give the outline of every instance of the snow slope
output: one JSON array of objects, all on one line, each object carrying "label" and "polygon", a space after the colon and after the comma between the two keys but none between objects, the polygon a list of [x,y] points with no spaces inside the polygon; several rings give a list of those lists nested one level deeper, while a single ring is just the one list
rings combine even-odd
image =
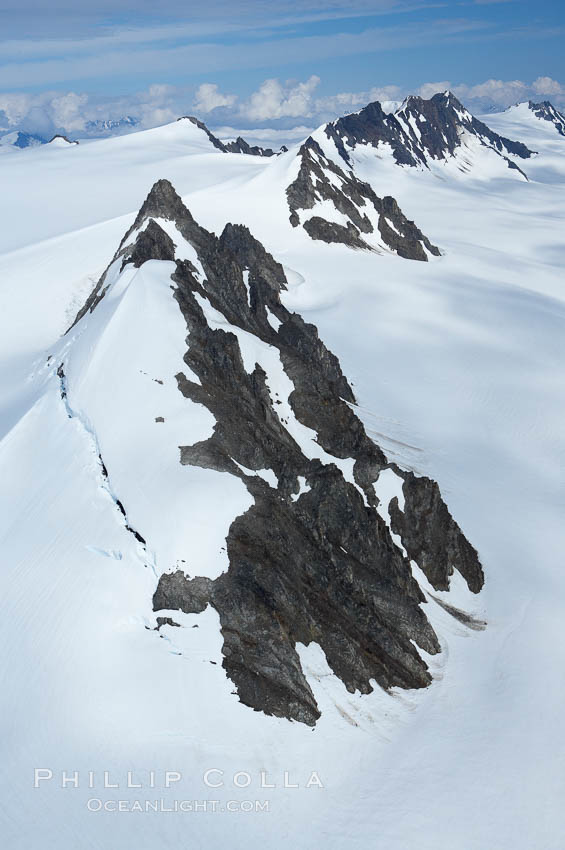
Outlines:
[{"label": "snow slope", "polygon": [[[381,196],[390,192],[444,255],[433,263],[418,263],[314,242],[289,226],[284,189],[296,174],[296,148],[273,160],[220,154],[183,124],[59,150],[37,149],[0,160],[0,175],[10,216],[3,221],[0,263],[2,405],[0,411],[2,638],[2,830],[7,848],[179,847],[287,847],[483,850],[487,847],[560,850],[565,758],[561,711],[565,697],[562,625],[564,526],[565,303],[564,248],[565,139],[512,113],[488,116],[488,126],[540,152],[526,166],[529,182],[478,168],[442,174],[403,169],[366,152],[355,160],[356,173]],[[487,584],[478,598],[456,585],[450,603],[487,622],[485,631],[470,631],[431,599],[427,604],[444,651],[429,660],[435,681],[426,692],[352,696],[332,674],[314,644],[300,653],[323,716],[314,729],[257,713],[238,703],[221,666],[221,637],[215,612],[181,616],[185,628],[155,627],[150,605],[156,579],[116,507],[114,493],[126,489],[132,527],[150,524],[158,558],[181,559],[191,530],[214,549],[222,532],[222,505],[216,500],[209,537],[200,535],[209,512],[204,477],[185,490],[174,450],[181,436],[207,433],[209,417],[174,392],[172,371],[182,354],[183,330],[159,293],[163,280],[146,264],[132,285],[95,311],[79,347],[86,359],[75,367],[83,383],[63,401],[56,372],[65,332],[157,177],[170,178],[199,222],[218,233],[226,221],[244,222],[286,268],[290,285],[283,302],[314,323],[352,381],[366,428],[396,462],[437,479],[452,512],[482,557]],[[270,801],[270,812],[89,812],[90,799]],[[208,788],[201,777],[210,768],[224,770],[224,787]],[[155,513],[161,491],[176,493],[173,512]],[[81,788],[61,787],[61,771],[81,771]],[[51,768],[54,779],[33,788],[33,768]],[[231,776],[239,770],[251,774],[250,787],[235,789]],[[235,487],[224,499],[243,510],[246,493]],[[104,480],[97,453],[112,456],[110,482]],[[164,790],[164,770],[182,772],[182,780]],[[142,790],[126,787],[128,769],[145,782]],[[120,789],[101,788],[105,769]],[[304,787],[315,770],[325,786]],[[262,770],[277,787],[261,789]],[[284,772],[301,788],[284,788]],[[88,771],[95,771],[96,789],[88,788]],[[222,569],[210,555],[210,570]]]}]

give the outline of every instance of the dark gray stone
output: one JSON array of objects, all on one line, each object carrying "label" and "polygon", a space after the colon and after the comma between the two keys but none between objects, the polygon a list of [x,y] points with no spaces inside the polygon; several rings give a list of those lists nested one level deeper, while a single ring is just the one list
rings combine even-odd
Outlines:
[{"label": "dark gray stone", "polygon": [[[366,211],[371,206],[378,214],[378,228],[382,242],[404,258],[427,261],[428,257],[424,248],[437,257],[441,253],[422,233],[413,222],[406,218],[393,197],[379,198],[370,185],[357,179],[351,170],[347,174],[325,155],[320,145],[310,136],[299,150],[301,162],[298,176],[287,189],[287,199],[291,213],[290,222],[294,227],[300,224],[299,210],[310,210],[321,200],[330,201],[348,220],[346,225],[330,222],[319,216],[312,216],[304,221],[304,229],[314,239],[344,244],[354,248],[372,250],[361,234],[372,234],[374,229]],[[336,187],[336,176],[342,186]]]}]

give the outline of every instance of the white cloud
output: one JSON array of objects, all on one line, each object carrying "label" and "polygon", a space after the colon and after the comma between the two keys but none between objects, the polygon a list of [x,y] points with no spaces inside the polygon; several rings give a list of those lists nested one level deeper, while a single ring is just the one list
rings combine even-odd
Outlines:
[{"label": "white cloud", "polygon": [[403,96],[401,87],[394,85],[389,85],[382,87],[374,87],[369,90],[358,92],[342,92],[334,95],[318,98],[315,102],[315,113],[323,120],[348,113],[359,109],[371,102],[376,101],[387,104],[401,100]]},{"label": "white cloud", "polygon": [[257,121],[278,119],[284,117],[306,117],[312,114],[312,94],[321,81],[319,77],[312,75],[308,80],[294,84],[288,83],[284,85],[277,79],[266,79],[257,91],[252,94],[246,103],[242,104],[241,114],[246,116],[249,120]]},{"label": "white cloud", "polygon": [[5,115],[10,125],[15,125],[21,122],[29,112],[33,97],[27,94],[11,93],[0,93],[0,109]]},{"label": "white cloud", "polygon": [[539,77],[533,82],[532,87],[533,91],[537,94],[544,95],[559,95],[565,93],[564,87],[559,83],[550,77],[544,76],[543,77]]},{"label": "white cloud", "polygon": [[54,124],[65,128],[67,131],[72,132],[83,130],[86,123],[84,109],[89,97],[85,94],[78,94],[74,92],[69,92],[66,94],[54,97],[51,102],[52,115]]},{"label": "white cloud", "polygon": [[310,126],[300,125],[287,129],[263,128],[237,128],[230,126],[222,126],[214,129],[215,134],[222,139],[232,139],[241,134],[248,141],[252,138],[261,142],[262,144],[269,140],[278,139],[286,140],[290,139],[295,140],[301,140],[308,136],[314,128]]},{"label": "white cloud", "polygon": [[[156,83],[145,90],[131,95],[105,98],[80,92],[0,93],[0,131],[22,129],[48,136],[56,132],[62,132],[79,137],[92,131],[88,122],[114,120],[130,116],[135,119],[138,127],[149,128],[173,121],[183,114],[193,113],[210,123],[213,129],[214,116],[231,130],[224,135],[242,135],[258,141],[269,139],[276,143],[278,131],[286,142],[307,135],[310,129],[346,113],[356,111],[371,101],[380,100],[387,111],[393,111],[395,102],[414,92],[428,98],[438,91],[451,89],[474,114],[503,109],[518,101],[550,98],[559,109],[565,107],[565,86],[550,77],[540,76],[532,82],[490,79],[478,84],[452,84],[448,81],[428,82],[411,91],[395,85],[387,85],[357,92],[342,92],[316,97],[320,79],[315,75],[306,80],[281,82],[277,79],[267,79],[246,99],[222,92],[215,83],[201,84],[195,93],[187,89]],[[255,123],[259,130],[239,129],[253,127]],[[122,130],[132,129],[127,124]]]},{"label": "white cloud", "polygon": [[237,95],[233,94],[222,94],[219,90],[218,85],[210,83],[204,83],[197,89],[194,102],[194,108],[199,112],[204,113],[208,113],[219,107],[232,107],[238,99]]},{"label": "white cloud", "polygon": [[417,94],[424,99],[428,99],[438,92],[443,92],[447,90],[451,90],[451,83],[448,81],[439,81],[441,82],[430,83],[426,83],[417,89]]},{"label": "white cloud", "polygon": [[505,81],[493,79],[489,79],[484,83],[472,86],[463,85],[454,87],[454,93],[463,98],[472,99],[489,98],[495,105],[505,106],[511,103],[526,99],[529,87],[523,82],[519,80]]},{"label": "white cloud", "polygon": [[565,89],[558,81],[546,76],[541,76],[530,83],[519,80],[510,80],[490,79],[476,85],[458,84],[451,84],[448,80],[436,83],[426,83],[419,88],[418,92],[422,97],[429,98],[435,93],[449,89],[470,108],[478,110],[496,108],[503,109],[517,102],[528,100],[540,95],[558,97],[558,103],[565,94]]},{"label": "white cloud", "polygon": [[290,146],[308,137],[315,128],[311,126],[299,125],[285,129],[277,129],[269,127],[263,128],[247,128],[227,126],[214,127],[213,131],[216,136],[225,141],[234,139],[238,136],[242,136],[249,143],[271,148],[277,150],[283,145]]},{"label": "white cloud", "polygon": [[152,84],[147,91],[138,95],[138,103],[133,105],[133,113],[139,120],[141,128],[149,128],[172,122],[179,117],[178,109],[173,106],[177,95],[175,87],[164,84]]}]

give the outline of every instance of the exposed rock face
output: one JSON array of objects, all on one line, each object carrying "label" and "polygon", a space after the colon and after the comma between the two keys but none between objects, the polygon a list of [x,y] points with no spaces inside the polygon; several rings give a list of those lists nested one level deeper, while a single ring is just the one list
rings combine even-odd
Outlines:
[{"label": "exposed rock face", "polygon": [[76,140],[71,140],[65,135],[60,134],[56,134],[49,140],[48,144],[50,144],[58,141],[63,142],[70,145],[77,145],[80,143]]},{"label": "exposed rock face", "polygon": [[478,138],[481,143],[503,155],[511,154],[525,160],[533,155],[533,151],[529,150],[523,143],[510,140],[495,133],[482,122],[470,114],[455,96],[449,92],[435,94],[430,100],[412,96],[407,99],[397,114],[397,118],[402,122],[407,132],[415,142],[418,142],[425,155],[434,159],[442,159],[449,155],[453,155],[460,144],[460,137],[463,130]]},{"label": "exposed rock face", "polygon": [[437,93],[429,100],[414,96],[409,97],[395,114],[386,114],[378,102],[372,103],[357,113],[345,116],[327,125],[325,131],[328,138],[333,139],[340,154],[347,164],[351,163],[351,152],[358,144],[389,145],[396,164],[407,166],[427,166],[432,160],[443,160],[454,155],[461,142],[462,133],[466,132],[478,139],[481,144],[492,149],[506,160],[509,167],[518,168],[517,164],[506,158],[511,155],[527,160],[533,153],[524,144],[501,137],[469,113],[451,92]]},{"label": "exposed rock face", "polygon": [[[414,223],[406,218],[392,197],[379,198],[369,184],[361,181],[351,171],[347,173],[326,156],[321,146],[310,136],[300,149],[301,164],[297,178],[287,189],[287,199],[291,213],[290,218],[292,226],[298,226],[301,221],[300,211],[315,210],[317,204],[328,200],[342,217],[342,222],[329,221],[319,215],[310,216],[303,221],[303,227],[312,238],[330,242],[340,242],[351,247],[371,250],[379,246],[390,248],[403,258],[427,261],[429,254],[440,255],[439,249],[428,240]],[[373,241],[366,238],[373,233]]]},{"label": "exposed rock face", "polygon": [[269,148],[265,148],[258,146],[251,146],[246,140],[241,137],[237,137],[235,141],[225,143],[225,147],[228,152],[237,153],[241,153],[249,155],[268,157],[274,156],[276,152]]},{"label": "exposed rock face", "polygon": [[[410,556],[419,562],[435,589],[444,589],[454,568],[460,570],[472,590],[479,591],[483,580],[479,558],[449,514],[433,481],[406,473],[389,463],[354,412],[355,398],[337,360],[319,338],[316,328],[285,308],[279,296],[287,286],[283,268],[243,226],[227,224],[219,238],[198,225],[167,180],[157,182],[112,262],[140,265],[148,259],[170,259],[174,242],[155,219],[168,219],[197,252],[200,270],[190,261],[177,259],[171,282],[188,331],[185,362],[199,383],[181,372],[176,377],[179,389],[189,399],[206,406],[216,420],[212,437],[194,445],[180,447],[180,463],[228,472],[240,478],[254,498],[254,506],[233,520],[226,541],[230,569],[213,580],[198,575],[198,563],[191,564],[192,579],[179,570],[161,575],[153,601],[155,611],[178,610],[198,614],[211,604],[219,615],[223,640],[223,665],[242,702],[258,711],[314,725],[321,713],[302,669],[296,645],[317,642],[323,649],[329,665],[350,691],[371,692],[374,680],[382,687],[422,688],[430,683],[430,673],[416,646],[431,654],[439,652],[439,643],[421,605],[427,599],[412,575],[410,563],[395,544],[385,520],[378,514],[374,484],[385,469],[399,476],[405,499],[404,512],[391,500],[392,520]],[[270,367],[245,364],[239,336],[243,332],[255,341],[253,351],[264,351]],[[105,293],[103,278],[85,309],[93,309]],[[277,487],[255,473],[267,470],[275,474]],[[222,327],[215,326],[218,313],[222,315]]]},{"label": "exposed rock face", "polygon": [[369,144],[376,148],[382,144],[390,144],[396,164],[410,166],[425,165],[425,157],[419,146],[413,142],[395,115],[385,113],[379,102],[375,101],[358,112],[343,117],[326,125],[325,131],[327,136],[334,141],[341,156],[347,164],[351,164],[350,151],[355,148],[357,144]]},{"label": "exposed rock face", "polygon": [[549,101],[545,101],[538,103],[534,103],[530,100],[527,105],[537,118],[545,120],[552,123],[560,135],[565,137],[565,115],[556,109]]},{"label": "exposed rock face", "polygon": [[416,561],[436,590],[448,590],[450,577],[455,569],[459,571],[473,592],[479,592],[485,579],[479,566],[477,552],[465,538],[451,516],[441,497],[438,485],[430,479],[398,470],[404,480],[403,490],[405,502],[403,511],[399,510],[398,501],[393,499],[390,506],[392,530],[399,534],[410,559]]}]

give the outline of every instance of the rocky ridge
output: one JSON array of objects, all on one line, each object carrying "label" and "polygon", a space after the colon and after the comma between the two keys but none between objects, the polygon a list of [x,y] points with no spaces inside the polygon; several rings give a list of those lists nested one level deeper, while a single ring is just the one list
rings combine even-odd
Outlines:
[{"label": "rocky ridge", "polygon": [[235,153],[240,153],[257,156],[271,157],[277,154],[272,148],[264,148],[260,146],[252,146],[244,139],[239,135],[236,140],[224,143],[225,148],[228,152]]},{"label": "rocky ridge", "polygon": [[[250,510],[233,520],[226,541],[230,569],[214,580],[198,576],[198,563],[187,558],[187,572],[173,569],[160,576],[152,603],[162,618],[176,610],[199,614],[210,604],[219,614],[223,639],[223,665],[243,703],[259,711],[313,725],[321,714],[301,666],[296,644],[319,643],[331,668],[350,691],[371,692],[375,682],[382,687],[422,688],[430,684],[430,673],[416,646],[431,654],[439,652],[439,643],[423,609],[427,598],[413,577],[409,558],[415,559],[436,591],[446,589],[456,568],[474,593],[480,591],[484,577],[477,554],[451,516],[434,482],[391,465],[379,447],[370,439],[355,412],[355,398],[335,356],[322,343],[315,327],[287,310],[280,299],[287,285],[284,269],[243,226],[227,224],[219,237],[199,226],[167,180],[155,184],[111,263],[139,267],[149,259],[175,262],[170,284],[187,326],[186,372],[175,375],[180,393],[210,410],[216,422],[212,437],[199,443],[179,447],[179,463],[224,471],[241,479],[255,500]],[[175,241],[158,222],[173,222],[177,232],[195,250],[195,259],[176,259]],[[379,505],[382,477],[393,475],[403,496]],[[76,319],[95,309],[107,290],[105,273]],[[253,366],[245,355],[244,340],[252,337],[257,358]],[[274,475],[275,485],[260,474],[267,469]]]},{"label": "rocky ridge", "polygon": [[182,116],[178,121],[188,120],[205,132],[213,146],[217,149],[227,153],[239,153],[249,155],[265,157],[271,157],[286,151],[284,145],[278,153],[270,148],[264,148],[260,146],[251,146],[245,139],[240,136],[234,141],[227,142],[223,142],[214,135],[208,128],[205,123],[193,116]]},{"label": "rocky ridge", "polygon": [[[310,136],[299,149],[300,169],[296,178],[286,191],[290,213],[290,222],[295,227],[301,224],[312,239],[345,244],[353,248],[370,250],[389,249],[404,258],[425,261],[432,255],[439,256],[440,252],[422,233],[415,224],[404,216],[395,199],[389,196],[379,198],[370,185],[358,179],[350,169],[347,173],[327,156],[318,142]],[[335,221],[326,219],[327,213],[305,217],[304,211],[313,210],[325,201],[330,203],[339,220]]]}]

